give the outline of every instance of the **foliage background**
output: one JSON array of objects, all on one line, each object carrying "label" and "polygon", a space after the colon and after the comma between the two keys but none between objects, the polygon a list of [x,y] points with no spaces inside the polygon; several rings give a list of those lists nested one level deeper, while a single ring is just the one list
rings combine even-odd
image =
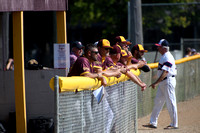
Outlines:
[{"label": "foliage background", "polygon": [[[107,38],[112,42],[113,38],[118,35],[123,35],[126,39],[128,36],[127,30],[128,26],[128,4],[128,0],[108,0],[74,0],[69,2],[69,9],[67,12],[68,38],[68,42],[79,40],[83,42],[84,44],[88,43],[92,43],[103,38]],[[197,38],[200,36],[199,31],[199,21],[200,17],[198,13],[200,9],[199,0],[165,0],[161,1],[157,0],[142,0],[143,35],[144,39],[144,43],[157,42],[161,38],[165,38],[172,42],[180,42],[180,38]],[[155,5],[145,6],[146,3],[151,4]],[[158,6],[158,3],[162,4],[166,3],[167,4]],[[194,2],[198,4],[190,4]],[[179,3],[179,6],[174,4]]]}]

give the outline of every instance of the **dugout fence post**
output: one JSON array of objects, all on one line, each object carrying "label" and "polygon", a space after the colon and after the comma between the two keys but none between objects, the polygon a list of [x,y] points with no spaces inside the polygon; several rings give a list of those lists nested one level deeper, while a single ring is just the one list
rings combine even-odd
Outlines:
[{"label": "dugout fence post", "polygon": [[59,76],[56,75],[54,78],[54,133],[59,133]]},{"label": "dugout fence post", "polygon": [[134,125],[135,129],[134,127],[135,130],[135,133],[138,133],[138,98],[137,87],[136,85],[136,89],[135,94],[136,92],[135,99],[135,104],[136,108],[135,113],[136,113],[135,116],[134,121],[135,119]]}]

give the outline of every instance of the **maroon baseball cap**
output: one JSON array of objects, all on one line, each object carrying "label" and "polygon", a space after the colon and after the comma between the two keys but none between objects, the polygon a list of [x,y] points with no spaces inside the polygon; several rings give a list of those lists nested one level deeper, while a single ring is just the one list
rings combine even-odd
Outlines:
[{"label": "maroon baseball cap", "polygon": [[115,45],[111,48],[113,49],[110,49],[110,54],[116,54],[121,53],[121,47],[119,45]]},{"label": "maroon baseball cap", "polygon": [[134,53],[134,49],[135,50],[143,52],[148,52],[148,51],[144,49],[144,47],[140,44],[136,44],[138,45],[134,45],[131,51],[133,52],[131,53]]},{"label": "maroon baseball cap", "polygon": [[110,43],[107,39],[102,39],[98,41],[97,46],[98,47],[111,48]]},{"label": "maroon baseball cap", "polygon": [[115,45],[117,42],[120,43],[126,43],[127,42],[125,38],[122,36],[116,36],[114,40]]}]

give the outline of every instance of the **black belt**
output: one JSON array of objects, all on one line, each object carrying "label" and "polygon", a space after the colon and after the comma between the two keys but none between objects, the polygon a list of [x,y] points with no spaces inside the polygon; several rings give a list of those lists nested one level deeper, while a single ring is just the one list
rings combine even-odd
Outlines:
[{"label": "black belt", "polygon": [[[162,80],[166,80],[168,78],[166,77]],[[173,77],[175,77],[175,75],[170,76]]]}]

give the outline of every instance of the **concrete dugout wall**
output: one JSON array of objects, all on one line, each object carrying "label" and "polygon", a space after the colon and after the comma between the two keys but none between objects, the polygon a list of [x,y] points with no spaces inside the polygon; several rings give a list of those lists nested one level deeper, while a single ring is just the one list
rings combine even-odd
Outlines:
[{"label": "concrete dugout wall", "polygon": [[[49,87],[49,82],[51,78],[55,75],[59,75],[66,76],[67,70],[61,69],[53,69],[51,70],[25,70],[26,99],[27,103],[26,105],[27,115],[27,120],[33,118],[39,117],[40,116],[49,117],[53,117],[54,109],[53,100],[54,102],[54,96],[53,92]],[[15,112],[15,99],[14,78],[14,71],[0,71],[0,121],[7,121],[9,118],[9,112]]]}]

